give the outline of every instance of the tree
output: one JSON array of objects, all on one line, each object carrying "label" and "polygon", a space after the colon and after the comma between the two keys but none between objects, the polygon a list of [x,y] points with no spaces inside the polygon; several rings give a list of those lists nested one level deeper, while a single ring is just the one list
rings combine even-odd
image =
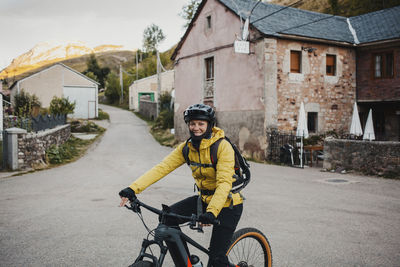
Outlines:
[{"label": "tree", "polygon": [[119,101],[120,97],[120,90],[121,92],[119,76],[115,73],[114,72],[110,72],[106,80],[106,86],[105,95],[110,103],[115,103]]},{"label": "tree", "polygon": [[182,11],[183,12],[179,13],[180,16],[185,19],[186,23],[185,22],[184,28],[187,28],[192,20],[201,1],[202,0],[190,0],[190,2],[186,5],[183,6]]},{"label": "tree", "polygon": [[89,58],[86,63],[87,65],[87,70],[82,73],[86,75],[90,78],[96,78],[93,80],[95,80],[100,83],[100,88],[104,88],[105,84],[105,80],[110,71],[111,70],[107,67],[103,67],[105,68],[100,67],[94,54],[91,54]]},{"label": "tree", "polygon": [[337,15],[339,13],[338,0],[329,0],[329,3],[331,8],[331,12],[333,15]]},{"label": "tree", "polygon": [[145,52],[154,52],[157,48],[159,43],[160,43],[165,39],[165,35],[163,33],[162,29],[157,26],[158,25],[152,24],[151,25],[147,27],[144,31],[143,36],[143,48]]},{"label": "tree", "polygon": [[89,78],[96,81],[99,79],[97,77],[93,72],[89,71],[90,72],[86,72],[85,75]]}]

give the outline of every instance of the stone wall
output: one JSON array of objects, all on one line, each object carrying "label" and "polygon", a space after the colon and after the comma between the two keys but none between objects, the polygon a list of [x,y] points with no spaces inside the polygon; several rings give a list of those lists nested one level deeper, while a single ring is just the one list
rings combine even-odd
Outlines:
[{"label": "stone wall", "polygon": [[[317,133],[322,133],[333,130],[340,131],[338,130],[349,131],[352,109],[356,96],[356,80],[355,73],[356,69],[355,56],[355,50],[352,48],[348,48],[296,41],[284,40],[278,40],[276,53],[277,61],[277,115],[278,113],[277,123],[278,129],[282,131],[295,131],[297,127],[299,110],[301,102],[304,102],[306,112],[318,112]],[[301,68],[300,73],[292,73],[290,67],[290,51],[301,51]],[[334,77],[326,74],[326,55],[336,55],[336,69]],[[314,51],[304,51],[304,47],[312,48]]]},{"label": "stone wall", "polygon": [[157,103],[155,102],[144,100],[140,100],[140,102],[139,113],[143,116],[149,119],[154,120],[157,116]]},{"label": "stone wall", "polygon": [[400,178],[400,142],[367,141],[346,140],[332,139],[326,139],[324,143],[324,160],[323,167],[327,169],[334,169],[343,168],[347,170],[354,170],[365,174],[382,176],[394,178]]},{"label": "stone wall", "polygon": [[38,166],[46,164],[46,155],[45,151],[52,145],[60,145],[67,141],[70,137],[71,133],[71,129],[69,124],[50,129],[45,131],[41,131],[37,133],[22,133],[18,134],[18,169],[23,169],[34,168]]}]

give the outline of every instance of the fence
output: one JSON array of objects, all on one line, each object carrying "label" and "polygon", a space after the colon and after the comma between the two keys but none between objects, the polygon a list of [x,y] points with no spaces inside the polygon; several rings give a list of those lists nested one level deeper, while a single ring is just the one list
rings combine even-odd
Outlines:
[{"label": "fence", "polygon": [[299,148],[300,139],[293,133],[288,133],[280,132],[275,129],[273,129],[267,132],[268,147],[267,152],[267,160],[277,163],[283,163],[291,165],[299,165]]},{"label": "fence", "polygon": [[57,126],[66,124],[66,120],[67,116],[65,115],[60,114],[58,115],[43,115],[45,116],[40,115],[32,118],[32,130],[36,132],[39,131],[53,128]]},{"label": "fence", "polygon": [[39,115],[36,117],[26,118],[22,118],[14,116],[6,116],[4,119],[4,129],[16,127],[19,128],[24,129],[29,132],[36,132],[44,130],[53,128],[57,126],[66,124],[66,120],[67,116],[65,115],[51,115],[45,114],[47,115]]}]

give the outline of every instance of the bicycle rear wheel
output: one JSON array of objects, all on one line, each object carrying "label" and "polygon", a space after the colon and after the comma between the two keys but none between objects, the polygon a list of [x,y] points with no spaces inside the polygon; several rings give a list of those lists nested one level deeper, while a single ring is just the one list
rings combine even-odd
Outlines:
[{"label": "bicycle rear wheel", "polygon": [[254,228],[244,228],[235,232],[232,238],[231,244],[226,254],[230,262],[240,267],[272,267],[272,253],[270,245],[268,240],[263,233],[258,230]]},{"label": "bicycle rear wheel", "polygon": [[128,267],[152,267],[154,266],[152,262],[144,261],[139,261],[141,262],[134,263]]}]

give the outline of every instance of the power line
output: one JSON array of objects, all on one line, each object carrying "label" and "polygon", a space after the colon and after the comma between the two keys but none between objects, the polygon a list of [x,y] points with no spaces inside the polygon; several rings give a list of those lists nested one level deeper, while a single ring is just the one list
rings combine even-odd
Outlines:
[{"label": "power line", "polygon": [[251,11],[249,17],[250,17],[252,13],[259,3],[263,1],[261,0],[259,0],[254,6]]},{"label": "power line", "polygon": [[326,17],[313,21],[303,24],[295,26],[282,30],[276,31],[275,33],[285,32],[286,31],[297,28],[309,25],[323,20],[329,19],[335,16],[336,15],[333,15]]},{"label": "power line", "polygon": [[265,16],[258,19],[255,19],[257,20],[250,22],[253,24],[268,17],[273,15],[284,10],[288,8],[296,5],[303,1],[304,0],[300,0],[290,5],[284,7],[280,9]]}]

